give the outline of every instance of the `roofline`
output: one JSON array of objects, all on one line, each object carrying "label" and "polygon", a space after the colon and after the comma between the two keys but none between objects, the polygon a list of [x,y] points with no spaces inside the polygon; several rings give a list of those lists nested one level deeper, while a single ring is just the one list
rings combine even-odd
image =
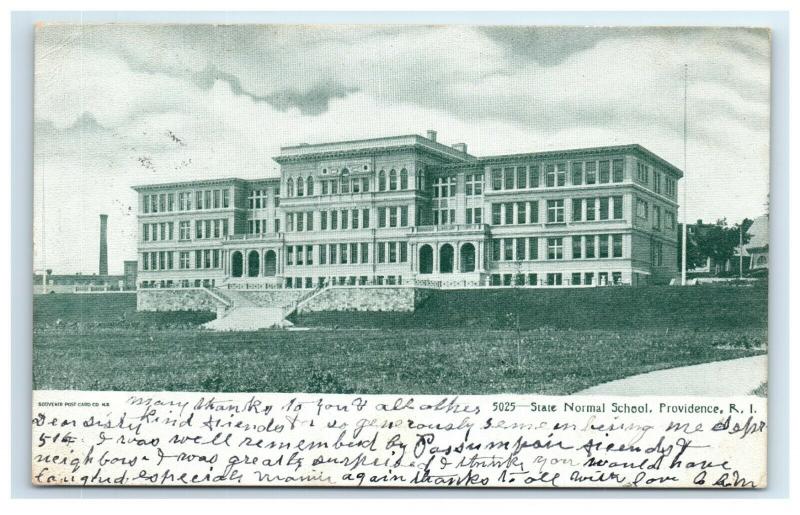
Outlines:
[{"label": "roofline", "polygon": [[280,182],[280,177],[273,177],[254,179],[246,179],[235,177],[229,177],[225,178],[191,180],[187,181],[160,183],[151,183],[131,186],[132,190],[139,191],[162,188],[179,187],[185,187],[201,185],[216,185],[226,183],[259,183],[273,181]]},{"label": "roofline", "polygon": [[284,146],[280,148],[281,152],[295,150],[320,148],[320,152],[311,152],[307,154],[293,155],[280,155],[272,158],[277,162],[299,160],[329,155],[342,155],[374,152],[376,148],[364,148],[348,150],[335,150],[325,151],[322,147],[356,143],[374,143],[405,138],[413,138],[424,141],[425,145],[418,141],[410,145],[406,144],[383,147],[387,149],[421,148],[457,159],[461,159],[466,162],[478,160],[478,158],[466,152],[461,151],[453,147],[418,134],[404,134],[383,137],[362,139],[336,141],[319,143]]},{"label": "roofline", "polygon": [[570,154],[591,153],[627,152],[628,153],[633,152],[638,153],[656,162],[672,171],[679,178],[683,177],[683,171],[646,148],[639,144],[578,148],[515,154],[511,154],[492,156],[487,156],[478,158],[479,162],[487,164],[494,162],[502,162],[512,160],[553,157]]}]

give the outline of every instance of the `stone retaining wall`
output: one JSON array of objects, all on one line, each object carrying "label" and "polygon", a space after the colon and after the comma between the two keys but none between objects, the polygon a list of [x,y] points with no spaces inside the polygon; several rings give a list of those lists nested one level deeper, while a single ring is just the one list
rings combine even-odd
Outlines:
[{"label": "stone retaining wall", "polygon": [[223,305],[202,289],[187,288],[179,289],[141,289],[137,291],[137,311],[192,311],[217,312],[224,309]]},{"label": "stone retaining wall", "polygon": [[358,287],[332,287],[320,293],[300,306],[298,312],[302,313],[326,311],[364,311],[387,312],[411,312],[430,295],[430,290],[411,287],[360,286]]}]

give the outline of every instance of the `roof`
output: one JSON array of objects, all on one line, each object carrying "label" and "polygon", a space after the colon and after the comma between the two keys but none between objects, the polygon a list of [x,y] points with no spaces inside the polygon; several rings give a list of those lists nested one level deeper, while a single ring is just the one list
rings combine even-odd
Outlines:
[{"label": "roof", "polygon": [[751,238],[745,246],[745,249],[749,250],[750,249],[763,248],[769,246],[769,228],[768,215],[762,215],[754,220],[752,225],[747,231]]},{"label": "roof", "polygon": [[350,155],[366,155],[378,150],[385,151],[389,150],[412,149],[423,150],[458,162],[475,161],[476,157],[455,148],[416,134],[405,135],[312,144],[304,144],[281,147],[281,154],[273,158],[278,163],[301,160],[312,158],[332,158]]},{"label": "roof", "polygon": [[629,144],[624,145],[578,148],[547,151],[479,157],[479,161],[484,164],[501,163],[511,161],[517,161],[523,159],[543,159],[564,158],[578,154],[584,155],[591,154],[628,153],[632,153],[648,159],[657,163],[671,171],[679,178],[683,177],[683,171],[667,161],[639,144]]},{"label": "roof", "polygon": [[207,186],[230,184],[238,183],[242,184],[272,182],[279,183],[280,177],[271,177],[255,179],[247,179],[231,177],[225,178],[205,179],[175,182],[155,183],[131,186],[136,191],[141,191],[168,188]]}]

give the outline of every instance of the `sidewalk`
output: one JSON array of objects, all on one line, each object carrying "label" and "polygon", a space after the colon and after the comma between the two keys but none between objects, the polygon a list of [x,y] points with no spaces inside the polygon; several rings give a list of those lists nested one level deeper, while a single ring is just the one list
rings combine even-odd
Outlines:
[{"label": "sidewalk", "polygon": [[649,372],[598,385],[576,393],[573,395],[618,395],[625,396],[648,395],[677,396],[681,395],[714,396],[748,395],[767,380],[768,361],[766,355],[757,356]]}]

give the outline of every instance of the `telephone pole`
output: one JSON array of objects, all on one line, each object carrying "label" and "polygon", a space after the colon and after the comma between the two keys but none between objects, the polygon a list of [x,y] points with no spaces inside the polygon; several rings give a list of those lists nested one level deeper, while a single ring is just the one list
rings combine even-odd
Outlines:
[{"label": "telephone pole", "polygon": [[686,183],[687,167],[687,93],[688,71],[688,64],[684,64],[684,92],[683,115],[683,169],[684,173],[683,186],[683,204],[684,222],[682,228],[682,244],[681,267],[681,285],[686,286],[686,272],[687,266],[686,262],[687,248],[687,225],[688,221],[687,212],[687,187]]}]

